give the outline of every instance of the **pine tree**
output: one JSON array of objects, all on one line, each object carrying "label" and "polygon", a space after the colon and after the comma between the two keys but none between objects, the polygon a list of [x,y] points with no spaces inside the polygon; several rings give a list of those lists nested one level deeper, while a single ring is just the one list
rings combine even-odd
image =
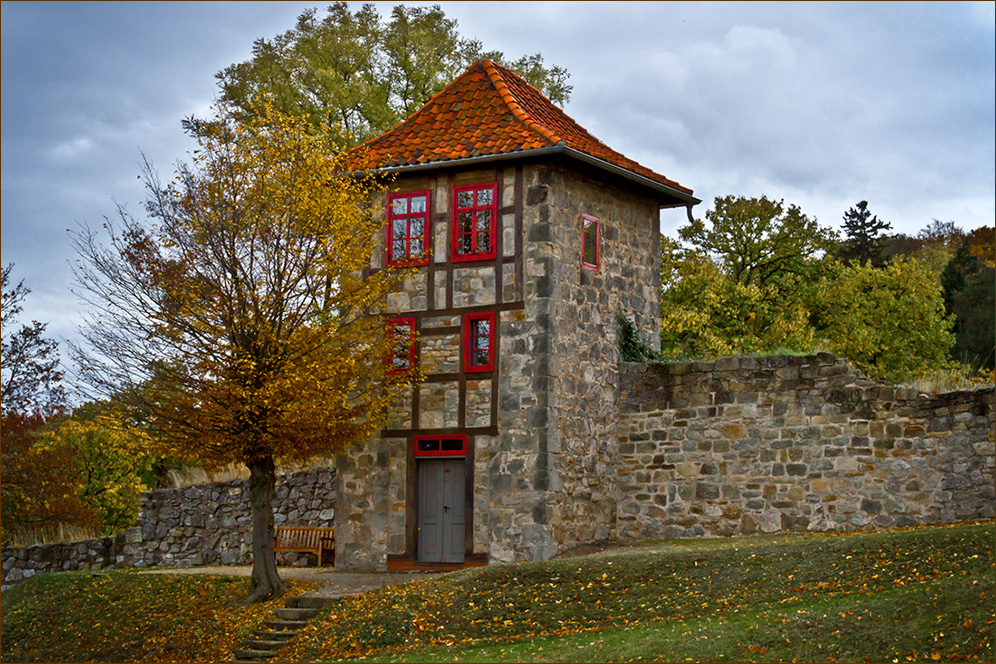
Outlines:
[{"label": "pine tree", "polygon": [[855,263],[862,265],[870,261],[874,267],[882,267],[885,263],[883,256],[883,240],[882,233],[891,229],[891,223],[881,221],[868,210],[868,201],[862,200],[844,214],[843,219],[843,228],[847,237],[838,250],[838,256],[849,264]]}]

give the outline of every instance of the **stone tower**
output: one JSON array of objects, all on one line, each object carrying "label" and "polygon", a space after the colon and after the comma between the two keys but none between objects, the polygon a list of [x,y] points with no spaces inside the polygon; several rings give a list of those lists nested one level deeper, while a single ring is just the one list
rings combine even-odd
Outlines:
[{"label": "stone tower", "polygon": [[615,475],[618,373],[617,311],[637,321],[651,344],[659,344],[659,215],[662,208],[689,207],[699,202],[688,189],[636,163],[601,143],[515,73],[484,59],[470,67],[401,125],[357,148],[357,168],[393,173],[394,180],[378,206],[385,222],[385,249],[372,259],[372,270],[392,262],[418,264],[418,271],[387,301],[399,339],[417,332],[418,341],[392,359],[400,371],[411,363],[424,363],[433,373],[393,408],[391,421],[379,436],[337,458],[337,567],[354,570],[485,564],[489,561],[546,559],[569,547],[613,536],[617,502]]}]

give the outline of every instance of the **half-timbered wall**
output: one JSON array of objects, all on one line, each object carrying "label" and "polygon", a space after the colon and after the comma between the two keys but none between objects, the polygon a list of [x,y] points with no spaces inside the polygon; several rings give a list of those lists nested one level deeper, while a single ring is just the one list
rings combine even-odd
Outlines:
[{"label": "half-timbered wall", "polygon": [[[380,437],[339,460],[338,473],[337,559],[341,567],[374,568],[416,560],[418,549],[418,465],[412,449],[415,436],[466,435],[466,561],[546,559],[571,546],[615,535],[616,392],[619,357],[616,340],[616,312],[621,310],[647,328],[647,342],[656,343],[658,319],[659,244],[657,202],[633,190],[590,178],[566,167],[542,162],[503,162],[490,169],[434,172],[398,178],[391,186],[391,192],[431,191],[431,258],[387,301],[388,313],[411,320],[419,338],[414,359],[429,371],[426,381],[392,403],[390,421]],[[451,258],[453,191],[459,187],[486,183],[497,183],[497,233],[494,259],[452,262]],[[462,355],[467,347],[466,315],[495,315],[494,368],[483,372],[466,372]],[[600,220],[599,269],[581,267],[582,214]],[[384,266],[384,252],[378,252],[370,265],[374,270]],[[385,215],[386,201],[376,207]]]},{"label": "half-timbered wall", "polygon": [[[388,558],[401,561],[413,560],[418,549],[417,464],[412,450],[415,435],[466,435],[466,559],[485,561],[490,544],[490,478],[499,418],[498,380],[501,364],[504,322],[523,313],[522,214],[522,167],[513,165],[472,171],[442,172],[398,179],[389,187],[392,192],[429,190],[431,197],[431,223],[426,245],[432,248],[429,260],[387,302],[387,312],[412,319],[418,338],[414,359],[429,372],[424,382],[392,403],[389,421],[381,436],[340,460],[340,490],[346,498],[337,536],[343,567],[382,568]],[[453,262],[451,257],[453,188],[496,182],[497,210],[494,258]],[[463,356],[467,345],[465,316],[492,312],[495,316],[494,367],[488,371],[465,372]],[[372,270],[384,267],[385,251],[378,251],[371,261]],[[386,216],[386,199],[375,207]]]}]

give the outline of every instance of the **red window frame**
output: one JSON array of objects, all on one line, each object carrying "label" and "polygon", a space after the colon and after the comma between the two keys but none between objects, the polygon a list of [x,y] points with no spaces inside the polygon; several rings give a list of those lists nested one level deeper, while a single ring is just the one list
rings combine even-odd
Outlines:
[{"label": "red window frame", "polygon": [[[404,374],[414,366],[415,354],[415,338],[416,322],[415,318],[395,318],[388,321],[388,334],[394,336],[392,347],[388,352],[386,360],[389,374],[394,375]],[[407,352],[399,352],[399,348],[393,345],[398,342],[398,330],[408,328]],[[407,354],[407,365],[402,367],[398,361]]]},{"label": "red window frame", "polygon": [[[490,312],[466,314],[464,318],[463,363],[465,372],[491,372],[494,368],[495,346],[495,312]],[[474,353],[480,349],[475,342],[487,338],[487,345],[485,349],[487,357],[483,360]],[[483,335],[479,330],[478,323],[487,323],[487,330]]]},{"label": "red window frame", "polygon": [[[600,220],[592,215],[582,214],[581,234],[582,238],[581,249],[581,261],[582,267],[592,270],[598,270],[600,262]],[[591,224],[594,228],[593,246],[594,261],[593,263],[586,260],[589,256],[588,248],[589,236],[588,229]]]},{"label": "red window frame", "polygon": [[[388,195],[387,206],[387,224],[385,240],[385,258],[388,266],[405,265],[428,265],[428,258],[431,198],[428,190],[421,191],[392,193]],[[416,255],[412,255],[412,242],[420,236],[412,234],[413,222],[421,222],[421,239],[422,245],[421,252]],[[412,211],[413,201],[420,197],[424,198],[423,211]],[[395,258],[393,249],[397,242],[404,249],[400,257]]]},{"label": "red window frame", "polygon": [[[453,188],[451,258],[453,262],[494,259],[497,255],[496,240],[497,218],[497,183],[458,186]],[[480,248],[485,237],[488,244],[486,248]],[[487,228],[481,228],[482,221],[486,223]],[[469,221],[470,229],[466,228]]]},{"label": "red window frame", "polygon": [[459,433],[454,435],[418,435],[414,437],[413,446],[413,453],[416,458],[425,457],[465,457],[467,453],[467,436]]}]

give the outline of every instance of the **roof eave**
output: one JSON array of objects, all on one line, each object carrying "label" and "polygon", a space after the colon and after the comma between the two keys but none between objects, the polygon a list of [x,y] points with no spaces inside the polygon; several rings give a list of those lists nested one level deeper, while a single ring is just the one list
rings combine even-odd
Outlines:
[{"label": "roof eave", "polygon": [[655,191],[665,194],[676,202],[661,203],[660,208],[689,207],[699,204],[701,200],[688,193],[638,174],[564,145],[557,145],[547,147],[490,155],[483,155],[409,165],[382,167],[371,171],[377,173],[409,173],[454,167],[471,166],[481,163],[490,163],[536,157],[562,155],[581,161]]}]

